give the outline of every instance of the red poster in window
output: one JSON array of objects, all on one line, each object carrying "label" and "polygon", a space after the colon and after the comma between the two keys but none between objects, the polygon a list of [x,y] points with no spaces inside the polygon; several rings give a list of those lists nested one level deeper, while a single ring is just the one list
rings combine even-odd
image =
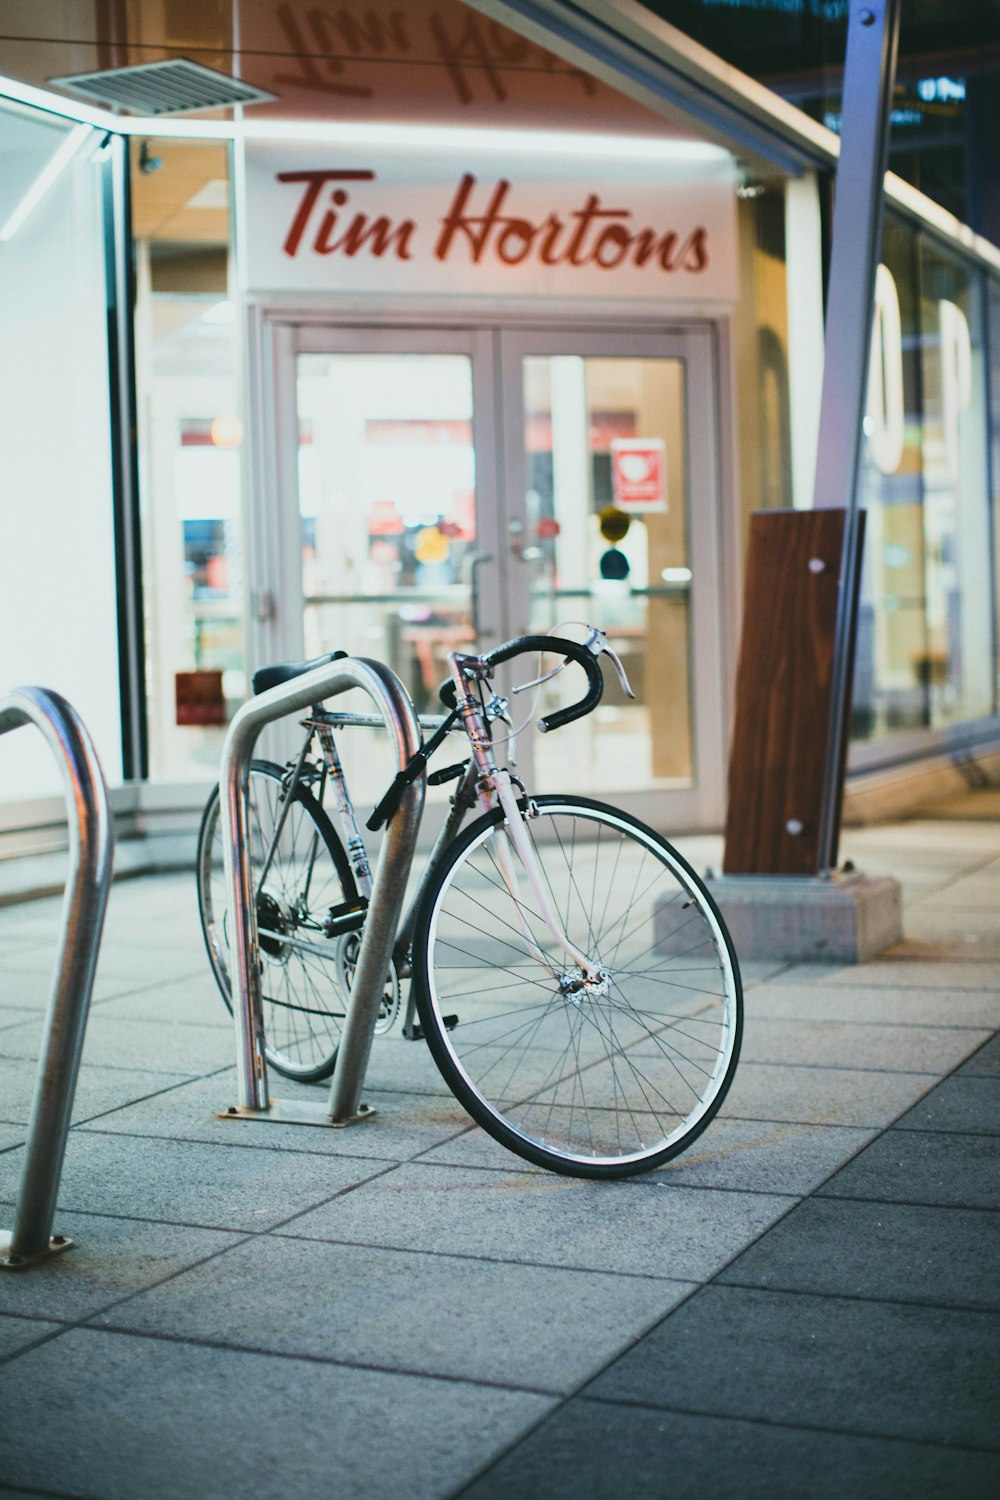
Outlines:
[{"label": "red poster in window", "polygon": [[613,490],[616,507],[629,514],[641,514],[667,511],[665,456],[665,443],[661,438],[635,438],[612,439],[611,448]]},{"label": "red poster in window", "polygon": [[223,688],[223,675],[221,670],[200,670],[175,673],[176,724],[191,726],[225,726],[227,722],[226,705]]}]

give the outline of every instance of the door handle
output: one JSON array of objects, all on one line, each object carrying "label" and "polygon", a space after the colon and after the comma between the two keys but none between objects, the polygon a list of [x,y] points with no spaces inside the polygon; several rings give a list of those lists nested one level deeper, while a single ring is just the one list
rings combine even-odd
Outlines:
[{"label": "door handle", "polygon": [[493,556],[484,552],[476,552],[465,558],[464,567],[467,573],[467,582],[470,592],[470,611],[472,628],[477,641],[480,633],[478,577],[479,569],[486,564],[493,561]]}]

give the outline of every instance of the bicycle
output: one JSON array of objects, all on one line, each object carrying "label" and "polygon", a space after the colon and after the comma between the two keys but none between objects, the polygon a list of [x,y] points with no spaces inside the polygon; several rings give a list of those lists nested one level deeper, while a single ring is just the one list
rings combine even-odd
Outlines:
[{"label": "bicycle", "polygon": [[[703,882],[666,839],[624,811],[579,795],[531,795],[495,756],[495,725],[510,721],[508,700],[486,689],[497,666],[527,653],[556,653],[561,664],[522,687],[536,688],[574,661],[589,681],[584,698],[537,721],[545,733],[593,711],[604,689],[598,656],[608,653],[628,694],[624,671],[602,632],[592,628],[585,643],[556,637],[523,636],[481,655],[449,654],[450,677],[441,690],[445,717],[420,722],[431,735],[395,779],[365,825],[374,831],[389,822],[406,786],[421,775],[434,785],[456,781],[447,816],[398,931],[375,1032],[390,1030],[400,1012],[400,981],[410,980],[402,1035],[425,1040],[446,1083],[474,1120],[506,1147],[537,1166],[588,1178],[622,1177],[659,1166],[685,1150],[709,1124],[730,1088],[743,1032],[739,967],[725,924]],[[353,725],[382,726],[379,718],[316,707],[305,717],[302,751],[284,766],[255,759],[250,772],[250,834],[268,1063],[289,1078],[317,1082],[332,1073],[372,884],[369,862],[337,749],[335,731]],[[211,965],[225,1002],[232,1008],[218,787],[204,809],[198,844],[199,911]],[[347,654],[340,651],[314,661],[261,668],[252,681],[255,694]],[[464,735],[464,758],[428,776],[426,763],[452,733]],[[478,803],[480,816],[462,826]]]}]

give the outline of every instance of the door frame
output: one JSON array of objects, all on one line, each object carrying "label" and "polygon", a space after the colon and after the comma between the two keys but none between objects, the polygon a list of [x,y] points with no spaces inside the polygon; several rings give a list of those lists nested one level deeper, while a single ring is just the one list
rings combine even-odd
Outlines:
[{"label": "door frame", "polygon": [[[483,582],[480,605],[486,640],[502,639],[515,628],[508,607],[509,521],[518,517],[520,491],[510,486],[524,470],[520,421],[502,439],[499,417],[503,402],[513,399],[511,365],[501,350],[602,356],[607,352],[683,358],[687,363],[685,408],[692,594],[690,621],[694,786],[685,790],[606,791],[618,804],[655,825],[680,831],[721,827],[724,816],[730,703],[738,636],[740,583],[740,525],[736,507],[733,399],[728,317],[656,315],[649,306],[602,310],[602,316],[561,315],[553,302],[542,317],[537,306],[465,304],[452,308],[402,303],[390,309],[346,298],[334,309],[327,298],[249,300],[246,307],[246,403],[253,440],[244,473],[247,590],[251,669],[264,662],[298,658],[302,652],[301,565],[297,508],[295,358],[300,349],[328,349],[331,333],[340,351],[466,353],[473,359],[474,389],[492,392],[489,403],[474,401],[478,534],[481,550],[497,556],[498,565]],[[696,524],[694,504],[704,496]]]}]

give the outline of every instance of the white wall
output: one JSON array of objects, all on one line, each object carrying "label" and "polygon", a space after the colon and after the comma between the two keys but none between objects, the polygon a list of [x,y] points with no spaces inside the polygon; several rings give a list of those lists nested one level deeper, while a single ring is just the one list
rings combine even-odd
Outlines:
[{"label": "white wall", "polygon": [[[37,684],[61,692],[80,714],[95,741],[109,785],[122,781],[103,241],[100,167],[90,159],[101,137],[95,131],[15,236],[0,243],[0,694],[21,684]],[[0,738],[0,823],[3,804],[63,793],[59,770],[36,730],[25,726]],[[33,145],[44,163],[64,136],[47,121],[5,111],[0,111],[0,142]],[[0,219],[5,222],[13,206],[4,193]]]}]

